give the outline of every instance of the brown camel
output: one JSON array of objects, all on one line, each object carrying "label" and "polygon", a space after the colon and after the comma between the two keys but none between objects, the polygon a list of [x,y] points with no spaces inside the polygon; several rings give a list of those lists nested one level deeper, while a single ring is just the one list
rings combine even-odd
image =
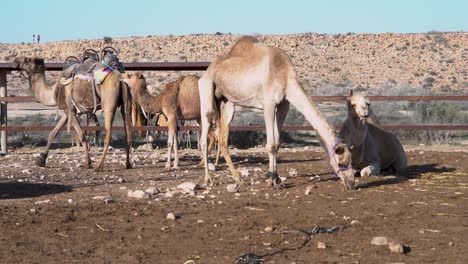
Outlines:
[{"label": "brown camel", "polygon": [[[78,136],[79,141],[83,144],[83,149],[85,153],[84,168],[90,168],[91,164],[91,160],[89,156],[89,148],[78,120],[76,114],[92,113],[94,106],[93,94],[94,89],[91,87],[91,83],[86,80],[76,79],[72,82],[64,86],[58,80],[53,86],[49,86],[46,81],[44,60],[40,58],[16,58],[15,61],[19,68],[27,73],[30,85],[37,100],[42,103],[49,106],[58,106],[59,109],[64,111],[64,114],[54,129],[49,133],[48,142],[45,150],[40,155],[36,161],[37,166],[45,167],[50,147],[58,132],[66,123],[69,118]],[[105,158],[111,138],[111,129],[116,109],[121,105],[121,112],[124,122],[127,140],[126,153],[126,168],[131,168],[129,155],[131,146],[130,95],[128,89],[124,89],[125,86],[121,85],[120,77],[120,73],[112,71],[96,91],[98,109],[104,110],[106,134],[103,153],[101,158],[94,171],[102,171]]]},{"label": "brown camel", "polygon": [[384,129],[378,124],[378,120],[370,107],[370,102],[363,96],[358,94],[348,97],[347,102],[347,107],[348,113],[347,118],[344,122],[340,131],[340,136],[344,142],[349,146],[352,154],[352,167],[360,172],[361,177],[373,175],[375,176],[380,175],[382,171],[401,173],[407,168],[407,158],[404,150],[400,142],[396,136]]},{"label": "brown camel", "polygon": [[[267,176],[271,177],[271,184],[276,188],[282,185],[281,181],[277,173],[276,157],[279,147],[280,131],[291,102],[306,118],[317,131],[329,157],[329,162],[334,171],[342,180],[347,189],[354,188],[354,175],[351,165],[351,154],[347,146],[341,143],[333,128],[303,89],[290,59],[286,53],[278,48],[261,44],[255,37],[245,36],[239,39],[227,54],[215,58],[199,82],[202,125],[201,142],[204,162],[207,163],[207,137],[210,126],[214,122],[215,110],[215,98],[222,101],[220,109],[221,123],[221,131],[228,131],[228,126],[234,112],[234,105],[251,108],[263,109],[267,136],[266,148],[269,154],[269,168]],[[207,166],[205,166],[205,184],[213,184]]]},{"label": "brown camel", "polygon": [[[151,114],[161,114],[167,119],[168,133],[168,158],[166,164],[166,169],[170,169],[171,163],[171,152],[174,151],[174,163],[173,168],[178,168],[178,158],[177,151],[178,147],[177,130],[177,120],[196,120],[200,124],[200,108],[198,90],[198,83],[199,77],[194,75],[182,77],[175,81],[166,84],[160,95],[156,96],[152,96],[147,89],[146,81],[143,75],[139,72],[133,73],[125,73],[123,76],[124,80],[129,86],[133,99],[141,105],[143,109]],[[219,146],[215,163],[217,167],[220,152],[222,153],[234,177],[237,179],[239,178],[237,171],[235,170],[231,160],[227,154],[227,140],[219,136],[220,132],[211,130],[209,134],[210,140],[210,144],[209,149],[211,150],[216,140],[219,139]]]}]

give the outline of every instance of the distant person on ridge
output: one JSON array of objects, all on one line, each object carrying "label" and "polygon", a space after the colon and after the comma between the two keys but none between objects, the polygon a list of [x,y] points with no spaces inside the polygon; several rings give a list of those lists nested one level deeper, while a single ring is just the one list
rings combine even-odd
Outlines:
[{"label": "distant person on ridge", "polygon": [[33,43],[35,43],[36,39],[36,37],[34,33],[33,35]]},{"label": "distant person on ridge", "polygon": [[38,33],[37,38],[37,43],[41,42],[40,41],[40,35]]}]

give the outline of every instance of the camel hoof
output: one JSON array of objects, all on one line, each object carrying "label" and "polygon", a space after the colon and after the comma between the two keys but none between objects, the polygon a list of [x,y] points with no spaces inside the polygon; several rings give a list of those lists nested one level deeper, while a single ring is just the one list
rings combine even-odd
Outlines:
[{"label": "camel hoof", "polygon": [[238,185],[244,185],[245,184],[245,180],[244,182],[241,178],[237,177],[238,178],[234,178],[235,183]]},{"label": "camel hoof", "polygon": [[362,169],[360,173],[361,177],[369,177],[372,173],[369,167],[368,169],[367,167],[363,169]]},{"label": "camel hoof", "polygon": [[206,180],[205,179],[204,186],[209,186],[210,187],[214,186],[214,184],[212,180],[210,179]]},{"label": "camel hoof", "polygon": [[35,162],[36,165],[40,167],[45,167],[46,164],[47,154],[41,153],[39,157],[38,156]]},{"label": "camel hoof", "polygon": [[94,168],[94,172],[102,172],[103,170],[102,166],[98,166]]},{"label": "camel hoof", "polygon": [[126,165],[125,169],[131,169],[134,167],[129,163],[127,164]]}]

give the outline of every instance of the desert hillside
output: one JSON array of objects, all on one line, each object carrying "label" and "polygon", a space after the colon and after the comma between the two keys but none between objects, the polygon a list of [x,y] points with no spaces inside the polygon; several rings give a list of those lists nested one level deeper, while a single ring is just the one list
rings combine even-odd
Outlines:
[{"label": "desert hillside", "polygon": [[[416,34],[361,34],[329,35],[310,33],[287,35],[264,35],[258,36],[262,42],[282,48],[290,55],[306,90],[312,94],[334,94],[343,92],[339,88],[352,88],[372,94],[395,94],[388,87],[404,87],[416,90],[414,94],[466,94],[468,90],[468,33],[461,32],[452,33],[429,32]],[[228,34],[216,34],[212,35],[155,36],[106,39],[120,52],[121,61],[126,62],[191,61],[211,61],[215,56],[226,53],[239,36]],[[29,43],[11,44],[0,44],[0,62],[10,62],[17,56],[42,56],[49,62],[61,62],[69,55],[79,56],[84,49],[91,48],[98,50],[107,45],[103,39],[95,40],[66,41],[36,44]],[[157,89],[164,83],[184,73],[178,72],[146,72],[151,88]],[[28,94],[26,81],[21,79],[18,72],[14,72],[8,76],[9,94]],[[50,80],[55,78],[55,73],[47,73]]]}]

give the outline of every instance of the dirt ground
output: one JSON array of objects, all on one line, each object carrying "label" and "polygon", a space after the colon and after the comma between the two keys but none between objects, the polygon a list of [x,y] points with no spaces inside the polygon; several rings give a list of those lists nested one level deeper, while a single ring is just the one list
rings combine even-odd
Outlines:
[{"label": "dirt ground", "polygon": [[[181,150],[181,165],[178,171],[164,172],[165,150],[149,152],[137,151],[133,153],[134,169],[124,171],[122,150],[114,149],[109,154],[104,172],[98,173],[80,167],[82,156],[81,152],[72,148],[51,151],[46,169],[33,165],[34,154],[40,150],[23,148],[0,159],[0,263],[234,263],[237,257],[250,252],[262,257],[265,263],[468,263],[468,153],[462,149],[408,148],[409,168],[403,177],[390,175],[379,177],[359,178],[358,190],[346,191],[340,182],[331,178],[322,150],[310,147],[279,150],[279,174],[287,178],[288,188],[277,191],[266,187],[264,176],[269,159],[262,149],[232,150],[235,165],[244,173],[244,184],[238,193],[227,192],[229,171],[223,162],[214,174],[216,186],[196,189],[194,194],[185,194],[177,190],[177,185],[186,182],[199,182],[203,170],[195,165],[199,162],[199,153],[195,150]],[[406,246],[404,254],[393,253],[385,246],[370,245],[374,236],[386,236]],[[145,190],[150,187],[156,187],[162,192],[146,200],[127,197],[128,190]],[[310,238],[299,230],[309,230],[315,227],[340,227],[335,233],[312,234]],[[326,249],[318,249],[318,242],[325,242]],[[167,219],[168,213],[174,213],[176,220]],[[97,159],[99,153],[94,149],[92,156]],[[309,195],[304,194],[307,187],[312,188]]]}]

